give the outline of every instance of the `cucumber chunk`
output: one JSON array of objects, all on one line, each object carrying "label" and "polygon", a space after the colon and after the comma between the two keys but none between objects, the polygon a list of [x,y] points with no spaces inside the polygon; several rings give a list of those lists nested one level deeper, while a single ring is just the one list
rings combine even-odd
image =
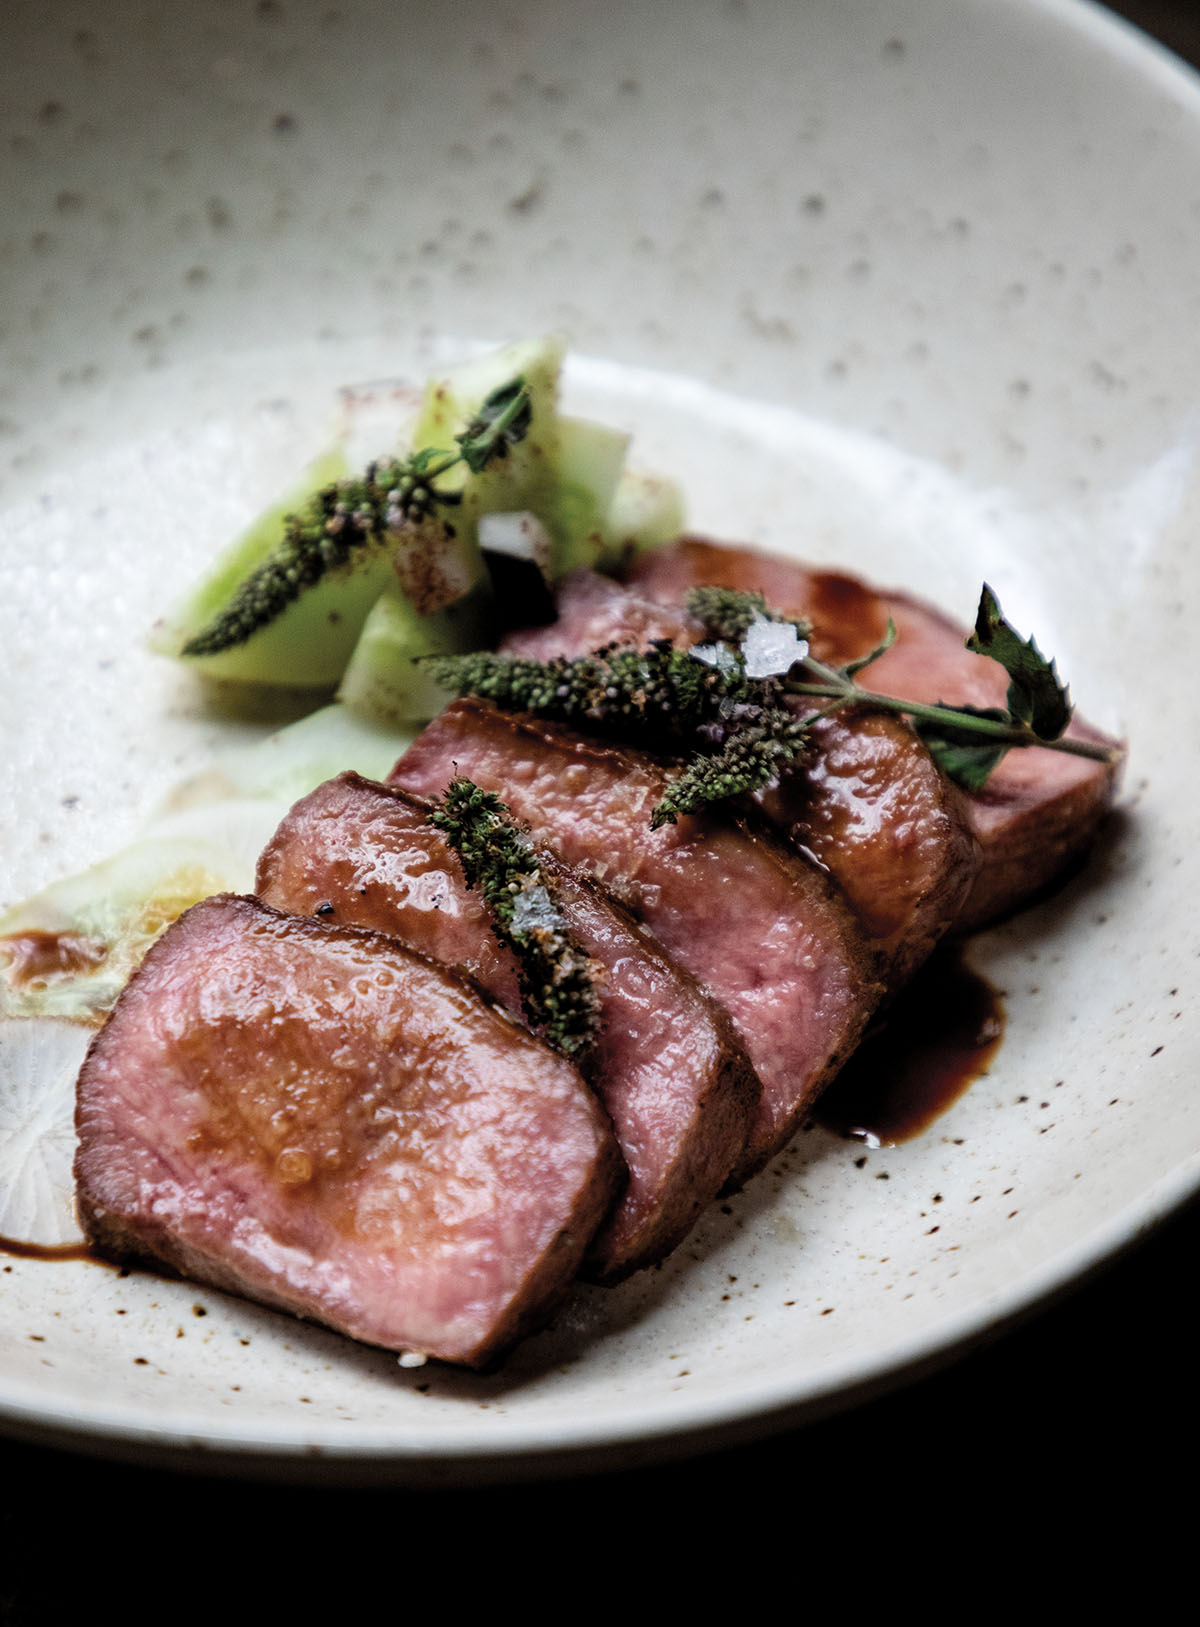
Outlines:
[{"label": "cucumber chunk", "polygon": [[243,581],[269,558],[281,540],[285,518],[303,504],[312,492],[345,476],[348,468],[341,447],[331,449],[310,466],[302,482],[262,515],[219,556],[218,560],[177,606],[151,630],[150,648],[182,660],[208,678],[298,688],[332,688],[342,673],[371,605],[394,576],[389,555],[382,551],[363,554],[301,594],[273,621],[239,645],[212,655],[182,657],[186,643],[223,613]]},{"label": "cucumber chunk", "polygon": [[[632,554],[677,536],[683,527],[683,501],[675,483],[625,469],[628,435],[603,424],[559,413],[558,399],[565,344],[553,336],[498,349],[433,377],[427,384],[412,433],[413,460],[400,459],[394,478],[383,461],[350,483],[340,447],[313,464],[303,485],[273,506],[230,546],[181,604],[153,630],[150,647],[185,661],[197,674],[223,684],[227,695],[311,696],[336,688],[360,714],[405,719],[429,715],[435,697],[412,663],[416,655],[474,648],[484,641],[489,578],[480,543],[480,523],[489,515],[533,514],[549,535],[549,559],[537,561],[550,583],[577,567],[614,569]],[[495,424],[494,393],[520,378],[529,396],[520,436],[483,442],[488,466],[472,471],[457,438],[473,424],[478,449],[479,419]],[[300,580],[308,583],[264,625],[228,648],[215,647],[273,611]],[[340,552],[315,581],[304,576],[341,535],[347,525]],[[287,516],[303,516],[282,553]],[[363,504],[373,518],[362,528],[354,504]],[[215,636],[201,636],[224,617],[228,624]],[[423,453],[428,489],[421,491]]]},{"label": "cucumber chunk", "polygon": [[627,433],[588,419],[561,414],[558,421],[559,445],[553,492],[544,522],[554,542],[551,575],[555,578],[581,567],[594,568],[600,561],[606,548],[606,519],[618,488],[630,439]]},{"label": "cucumber chunk", "polygon": [[397,587],[380,596],[368,617],[338,692],[338,699],[353,713],[388,724],[423,722],[435,716],[452,697],[432,681],[415,662],[423,655],[461,653],[487,646],[491,638],[491,604],[489,592],[481,587],[444,609],[423,616]]},{"label": "cucumber chunk", "polygon": [[530,425],[522,440],[481,473],[471,473],[462,463],[438,479],[440,489],[458,491],[463,501],[450,512],[461,546],[478,554],[478,520],[488,512],[532,511],[545,521],[554,497],[559,459],[558,387],[565,346],[559,338],[548,337],[511,345],[462,364],[428,382],[412,436],[413,446],[454,449],[456,434],[475,417],[487,395],[517,376],[523,378],[530,397]]},{"label": "cucumber chunk", "polygon": [[686,512],[682,488],[671,478],[626,469],[622,474],[604,523],[602,548],[596,567],[602,570],[619,569],[640,553],[676,540],[685,530]]}]

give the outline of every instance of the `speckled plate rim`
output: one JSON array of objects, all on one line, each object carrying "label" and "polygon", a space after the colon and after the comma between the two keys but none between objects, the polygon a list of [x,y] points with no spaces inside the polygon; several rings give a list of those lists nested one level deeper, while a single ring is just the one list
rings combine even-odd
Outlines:
[{"label": "speckled plate rim", "polygon": [[361,1431],[345,1426],[299,1434],[288,1424],[214,1430],[210,1417],[181,1411],[173,1427],[148,1426],[133,1407],[47,1408],[36,1399],[8,1401],[0,1409],[6,1432],[27,1442],[200,1473],[227,1473],[250,1477],[296,1476],[298,1462],[313,1482],[467,1485],[617,1469],[684,1457],[753,1440],[839,1412],[944,1367],[1075,1289],[1151,1235],[1154,1229],[1200,1191],[1199,1154],[1069,1250],[1030,1273],[1011,1291],[994,1294],[985,1305],[968,1308],[921,1334],[810,1374],[800,1384],[786,1376],[738,1391],[718,1405],[690,1400],[606,1412],[600,1424],[587,1417],[532,1429],[520,1420],[492,1419],[486,1442],[405,1426],[402,1438],[376,1426]]}]

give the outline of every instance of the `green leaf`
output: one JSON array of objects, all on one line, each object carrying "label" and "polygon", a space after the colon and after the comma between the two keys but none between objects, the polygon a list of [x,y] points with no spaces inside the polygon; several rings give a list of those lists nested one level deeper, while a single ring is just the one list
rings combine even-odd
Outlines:
[{"label": "green leaf", "polygon": [[[991,773],[1009,749],[1008,743],[983,738],[966,728],[957,728],[950,722],[913,719],[914,728],[940,769],[964,789],[974,792],[982,789]],[[961,706],[954,709],[961,713],[1000,723],[1010,723],[1010,716],[1004,709]]]},{"label": "green leaf", "polygon": [[1009,748],[1006,744],[982,741],[971,744],[952,742],[939,738],[932,729],[927,734],[923,728],[918,729],[937,767],[963,789],[974,793],[982,789],[991,773],[1005,755]]},{"label": "green leaf", "polygon": [[1071,719],[1072,709],[1068,690],[1059,680],[1053,661],[1047,661],[1032,638],[1025,640],[1005,620],[993,591],[985,584],[982,591],[974,632],[967,641],[967,649],[998,661],[1010,677],[1007,699],[1009,713],[1015,722],[1028,725],[1041,740],[1053,740],[1062,735]]},{"label": "green leaf", "polygon": [[456,437],[463,459],[472,473],[481,474],[493,458],[505,456],[509,447],[521,441],[529,431],[532,413],[530,393],[523,377],[518,376],[491,391],[482,403],[477,417]]}]

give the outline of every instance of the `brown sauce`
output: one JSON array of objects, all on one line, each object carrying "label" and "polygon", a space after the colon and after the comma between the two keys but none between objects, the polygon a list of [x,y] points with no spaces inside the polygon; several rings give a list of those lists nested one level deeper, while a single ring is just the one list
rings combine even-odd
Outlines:
[{"label": "brown sauce", "polygon": [[875,648],[885,637],[888,618],[887,606],[879,594],[857,578],[834,572],[814,572],[810,575],[803,611],[815,628],[814,641],[842,659],[853,659]]},{"label": "brown sauce", "polygon": [[91,969],[103,962],[109,946],[100,940],[69,932],[57,933],[45,930],[31,930],[0,938],[0,956],[7,956],[7,975],[15,986],[26,989],[39,987],[56,978],[71,976]]},{"label": "brown sauce", "polygon": [[1001,998],[982,977],[970,970],[957,947],[937,951],[866,1036],[838,1078],[820,1100],[813,1116],[823,1127],[839,1135],[876,1145],[894,1145],[918,1136],[989,1068],[1003,1036],[1004,1016]]},{"label": "brown sauce", "polygon": [[0,1254],[18,1258],[49,1261],[81,1260],[99,1264],[107,1263],[94,1253],[88,1243],[82,1242],[60,1245],[40,1245],[0,1236]]}]

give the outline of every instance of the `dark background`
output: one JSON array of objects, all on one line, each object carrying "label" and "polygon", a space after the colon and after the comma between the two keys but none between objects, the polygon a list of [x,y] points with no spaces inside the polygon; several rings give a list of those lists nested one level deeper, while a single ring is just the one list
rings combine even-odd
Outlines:
[{"label": "dark background", "polygon": [[[679,1603],[680,1591],[730,1589],[737,1612],[762,1609],[780,1587],[790,1614],[811,1609],[832,1586],[835,1608],[884,1609],[916,1580],[931,1609],[947,1607],[944,1578],[967,1554],[986,1554],[958,1608],[1048,1605],[1127,1558],[1138,1515],[1155,1516],[1142,1604],[1148,1604],[1173,1553],[1169,1527],[1194,1501],[1188,1487],[1197,1441],[1193,1297],[1200,1240],[1200,1207],[1193,1205],[1072,1294],[939,1371],[803,1429],[663,1467],[537,1484],[421,1492],[253,1484],[123,1466],[16,1443],[0,1443],[0,1623],[58,1622],[82,1606],[112,1604],[139,1619],[182,1611],[241,1621],[262,1608],[288,1616],[371,1611],[452,1615],[481,1600],[539,1615],[618,1610],[636,1616]],[[1128,0],[1113,8],[1200,66],[1200,6],[1193,0]],[[1033,1574],[1033,1596],[1016,1584]]]}]

